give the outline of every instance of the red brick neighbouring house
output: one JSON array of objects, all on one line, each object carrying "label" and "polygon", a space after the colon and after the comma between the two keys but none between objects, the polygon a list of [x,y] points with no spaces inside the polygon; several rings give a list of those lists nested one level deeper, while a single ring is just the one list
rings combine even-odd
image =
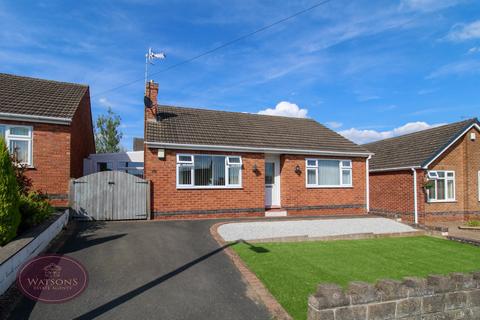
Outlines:
[{"label": "red brick neighbouring house", "polygon": [[264,216],[266,209],[277,208],[276,212],[268,211],[268,214],[309,215],[365,214],[367,210],[367,177],[369,152],[311,119],[305,119],[157,105],[158,85],[150,81],[146,89],[144,170],[146,179],[151,180],[152,192],[152,217],[159,219]]},{"label": "red brick neighbouring house", "polygon": [[425,224],[454,220],[461,221],[480,217],[480,127],[477,119],[471,119],[397,137],[363,145],[375,154],[370,161],[370,211],[378,214],[401,217],[403,220]]},{"label": "red brick neighbouring house", "polygon": [[28,165],[27,176],[31,178],[33,183],[33,188],[47,194],[54,206],[66,206],[68,202],[69,180],[83,175],[83,159],[95,151],[90,102],[89,90],[88,86],[5,74],[0,74],[0,136],[4,138],[11,152],[16,152],[18,157],[21,162]]}]

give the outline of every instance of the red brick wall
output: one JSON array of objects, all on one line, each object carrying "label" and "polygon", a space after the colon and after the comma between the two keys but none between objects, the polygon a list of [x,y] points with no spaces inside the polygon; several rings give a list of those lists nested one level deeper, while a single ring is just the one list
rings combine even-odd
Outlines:
[{"label": "red brick wall", "polygon": [[[429,170],[451,170],[455,171],[455,201],[438,203],[425,202],[425,209],[427,221],[432,223],[438,221],[451,221],[466,220],[471,216],[480,215],[480,204],[478,196],[479,187],[478,182],[478,173],[480,170],[480,132],[475,128],[473,128],[461,138],[429,167]],[[476,133],[476,140],[471,142],[470,138],[470,133]]]},{"label": "red brick wall", "polygon": [[378,213],[390,215],[398,215],[407,220],[413,221],[414,204],[413,189],[413,174],[411,170],[404,170],[406,171],[382,172],[370,172],[370,211],[373,213]]},{"label": "red brick wall", "polygon": [[[166,155],[164,161],[157,158],[157,149],[145,149],[145,178],[151,180],[152,192],[152,212],[158,216],[163,215],[179,215],[183,217],[192,217],[203,218],[227,214],[231,216],[241,215],[263,215],[264,201],[264,178],[262,174],[258,175],[254,173],[252,169],[255,163],[262,173],[263,171],[264,158],[263,154],[248,153],[202,152],[180,150],[179,153],[225,154],[233,154],[242,156],[243,165],[242,176],[242,189],[176,189],[176,150],[166,150]],[[239,209],[246,209],[242,211],[234,211]]]},{"label": "red brick wall", "polygon": [[[157,149],[146,149],[145,156],[145,178],[151,180],[152,190],[152,211],[155,218],[204,218],[217,217],[264,216],[264,169],[265,163],[263,154],[253,153],[236,153],[172,150],[166,150],[166,158],[160,161],[157,157]],[[325,188],[307,189],[305,183],[305,156],[283,155],[281,159],[281,206],[287,209],[289,215],[326,214],[364,214],[366,193],[365,159],[353,159],[353,188]],[[243,156],[242,189],[176,189],[176,155],[178,153],[233,154]],[[297,164],[301,167],[302,173],[297,175],[294,168]],[[252,172],[254,164],[258,167],[259,173]]]},{"label": "red brick wall", "polygon": [[[281,155],[281,206],[287,209],[289,215],[306,215],[310,214],[314,215],[323,214],[362,214],[366,213],[366,158],[356,158],[352,159],[352,176],[353,187],[329,188],[307,188],[305,174],[306,174],[305,163],[305,158],[330,158],[328,157],[319,157],[299,155]],[[301,173],[297,174],[294,169],[297,165],[301,168]],[[333,157],[335,160],[339,157]]]},{"label": "red brick wall", "polygon": [[89,92],[87,92],[80,103],[80,105],[73,118],[71,126],[71,147],[70,158],[71,160],[70,177],[75,178],[83,176],[83,160],[93,153],[95,153],[95,146],[91,110]]},{"label": "red brick wall", "polygon": [[70,127],[65,125],[33,123],[29,122],[11,121],[0,120],[0,123],[24,125],[33,127],[33,168],[27,170],[26,175],[32,179],[33,189],[52,195],[52,205],[63,206],[67,204],[67,198],[70,173],[70,137]]}]

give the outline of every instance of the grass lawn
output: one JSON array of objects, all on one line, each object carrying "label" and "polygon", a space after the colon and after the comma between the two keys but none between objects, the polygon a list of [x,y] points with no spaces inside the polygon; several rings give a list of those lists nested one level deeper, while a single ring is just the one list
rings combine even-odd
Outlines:
[{"label": "grass lawn", "polygon": [[359,280],[372,283],[379,279],[400,279],[405,276],[425,276],[429,274],[446,274],[452,272],[468,272],[480,269],[480,248],[471,245],[430,237],[410,237],[406,238],[392,238],[356,240],[280,243],[262,243],[251,245],[242,243],[234,245],[233,248],[251,269],[262,281],[283,307],[296,319],[306,319],[307,305],[308,296],[315,291],[317,284],[321,282],[336,283],[345,287],[351,281]]}]

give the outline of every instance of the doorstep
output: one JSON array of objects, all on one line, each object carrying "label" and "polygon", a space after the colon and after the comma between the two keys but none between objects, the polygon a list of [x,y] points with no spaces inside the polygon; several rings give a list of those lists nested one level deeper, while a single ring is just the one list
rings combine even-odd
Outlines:
[{"label": "doorstep", "polygon": [[286,210],[281,208],[266,208],[265,211],[265,217],[285,217],[288,215]]}]

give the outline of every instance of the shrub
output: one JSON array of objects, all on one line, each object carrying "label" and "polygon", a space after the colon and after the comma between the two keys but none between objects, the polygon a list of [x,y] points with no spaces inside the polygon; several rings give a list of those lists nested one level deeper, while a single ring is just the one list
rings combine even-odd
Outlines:
[{"label": "shrub", "polygon": [[19,202],[18,186],[10,157],[3,138],[0,138],[0,245],[4,245],[16,236],[17,229],[20,223]]},{"label": "shrub", "polygon": [[20,199],[20,207],[21,219],[20,230],[25,230],[39,224],[45,220],[50,217],[54,210],[47,200],[47,198],[44,194],[37,192],[30,192],[26,195],[21,194]]},{"label": "shrub", "polygon": [[24,174],[28,168],[28,166],[24,164],[16,164],[15,158],[13,155],[11,158],[13,168],[17,182],[20,194],[27,195],[30,191],[32,187],[32,180]]},{"label": "shrub", "polygon": [[466,224],[467,226],[474,227],[480,227],[480,220],[469,220]]}]

